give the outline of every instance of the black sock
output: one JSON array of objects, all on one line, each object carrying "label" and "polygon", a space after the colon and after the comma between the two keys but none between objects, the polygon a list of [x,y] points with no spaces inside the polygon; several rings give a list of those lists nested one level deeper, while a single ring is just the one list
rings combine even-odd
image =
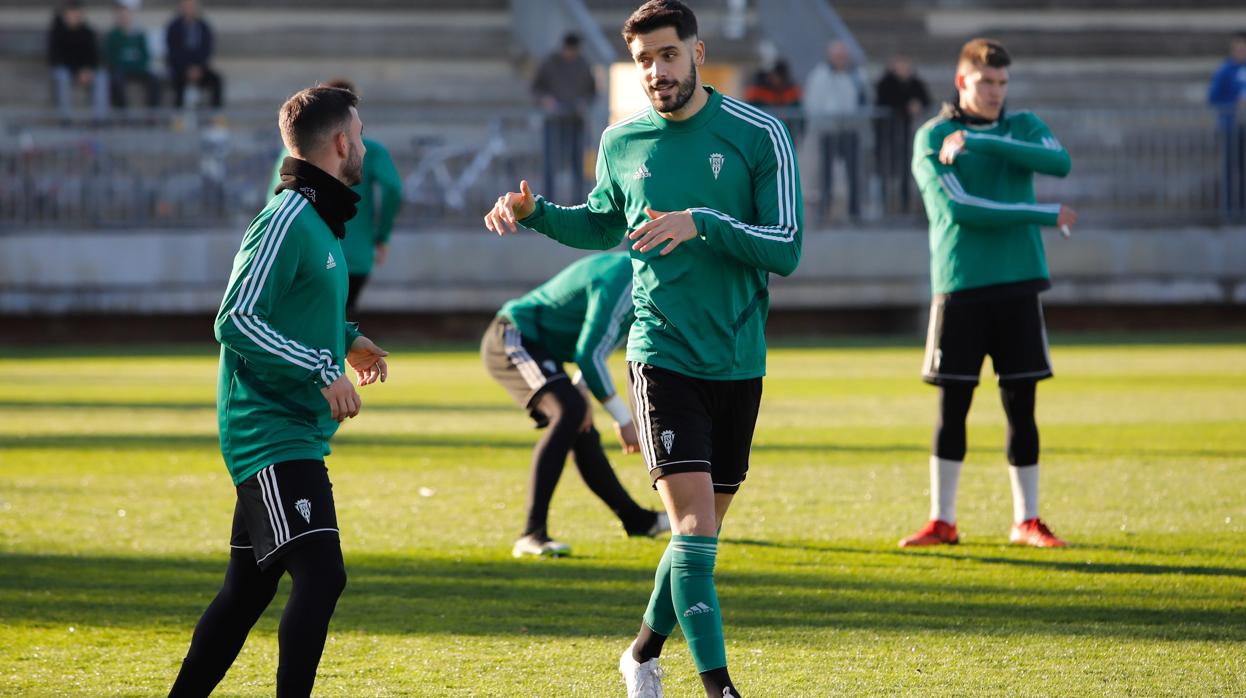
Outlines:
[{"label": "black sock", "polygon": [[527,519],[523,535],[536,535],[543,538],[547,537],[547,519],[550,502],[588,406],[578,390],[565,380],[559,380],[547,385],[537,399],[536,408],[549,419],[549,426],[534,450],[530,481]]},{"label": "black sock", "polygon": [[641,663],[659,657],[665,642],[668,636],[658,634],[649,627],[647,623],[642,621],[641,628],[632,647],[632,655],[634,660]]},{"label": "black sock", "polygon": [[286,555],[282,562],[290,573],[292,581],[291,593],[284,610],[279,630],[279,662],[276,694],[278,698],[306,698],[310,696],[325,642],[329,623],[337,602],[346,584],[346,576],[339,541],[336,535],[326,533],[314,536]]},{"label": "black sock", "polygon": [[629,534],[644,533],[652,527],[656,520],[656,513],[643,508],[632,499],[619,481],[604,451],[599,432],[594,428],[578,434],[573,449],[575,462],[583,480],[592,492],[611,509],[620,520]]},{"label": "black sock", "polygon": [[236,549],[231,551],[230,560],[221,590],[205,611],[195,628],[190,647],[170,693],[170,698],[190,698],[209,695],[224,676],[243,645],[250,630],[273,598],[283,571],[279,566],[264,572],[259,568],[250,549]]},{"label": "black sock", "polygon": [[714,669],[701,673],[700,676],[707,696],[711,698],[722,698],[724,695],[724,689],[730,688],[731,692],[729,695],[734,698],[740,695],[731,681],[726,667]]}]

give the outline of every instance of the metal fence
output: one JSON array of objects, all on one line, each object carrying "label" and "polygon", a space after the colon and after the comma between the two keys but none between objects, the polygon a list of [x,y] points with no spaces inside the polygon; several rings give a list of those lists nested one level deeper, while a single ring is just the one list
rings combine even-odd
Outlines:
[{"label": "metal fence", "polygon": [[[0,119],[0,229],[142,229],[244,225],[268,198],[267,186],[280,145],[268,113],[257,119],[231,114],[227,126],[209,120],[196,124],[162,116],[149,123],[63,125],[30,119]],[[1075,169],[1069,178],[1035,177],[1039,201],[1059,201],[1077,208],[1085,224],[1162,226],[1240,221],[1243,206],[1225,197],[1241,185],[1242,154],[1226,160],[1243,142],[1225,142],[1214,113],[1198,106],[1139,110],[1045,109],[1041,115],[1072,154]],[[407,112],[369,116],[369,132],[381,132],[404,178],[404,207],[397,224],[410,229],[480,224],[480,218],[501,192],[515,188],[520,177],[534,179],[541,170],[541,122],[530,110],[465,115],[461,123],[448,125]],[[841,227],[850,218],[850,182],[856,184],[858,222],[864,224],[921,225],[921,204],[908,172],[912,130],[886,126],[880,112],[865,113],[831,122],[806,121],[801,112],[780,112],[800,144],[809,226]],[[822,180],[828,170],[833,178],[829,204]],[[829,134],[841,134],[834,143],[826,143]]]},{"label": "metal fence", "polygon": [[[1078,210],[1083,223],[1136,226],[1207,225],[1244,222],[1242,197],[1245,153],[1242,134],[1228,140],[1215,112],[1197,105],[1140,109],[1046,108],[1039,114],[1072,155],[1073,172],[1065,179],[1036,175],[1035,190],[1037,201],[1065,203]],[[830,119],[808,120],[798,110],[788,109],[773,112],[787,121],[801,145],[807,211],[831,226],[859,220],[896,223],[922,215],[920,194],[913,195],[910,167],[914,129],[932,113],[906,124],[877,109]],[[854,187],[857,191],[858,205],[852,205]],[[828,173],[834,186],[825,187]],[[1246,112],[1236,122],[1246,124]]]}]

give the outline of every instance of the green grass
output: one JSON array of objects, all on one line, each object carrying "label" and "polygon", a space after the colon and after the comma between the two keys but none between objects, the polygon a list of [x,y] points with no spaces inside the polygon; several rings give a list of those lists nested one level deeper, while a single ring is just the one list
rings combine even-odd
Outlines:
[{"label": "green grass", "polygon": [[[1246,336],[1223,335],[1184,341],[1066,340],[1053,349],[1059,377],[1040,386],[1044,515],[1075,546],[1065,550],[1014,549],[1005,545],[1011,509],[1002,449],[1004,420],[993,388],[981,389],[970,422],[970,456],[962,479],[960,547],[901,553],[894,542],[922,522],[927,510],[927,452],[936,395],[916,378],[921,348],[892,342],[779,349],[772,356],[750,477],[723,531],[718,577],[733,673],[747,696],[968,695],[1241,695],[1246,692],[1246,562],[1242,555],[1246,518]],[[637,627],[663,543],[628,539],[569,467],[553,503],[551,530],[575,548],[575,558],[558,561],[513,561],[508,548],[520,525],[533,430],[484,373],[473,350],[396,352],[390,383],[364,389],[365,412],[342,430],[330,460],[350,581],[334,619],[316,690],[324,696],[621,696],[614,661]],[[163,695],[173,678],[197,617],[217,589],[224,569],[233,495],[217,451],[213,401],[214,351],[129,348],[114,352],[83,350],[0,354],[0,695]],[[284,586],[216,695],[271,695]],[[686,647],[676,636],[664,656],[668,696],[701,695]],[[620,477],[644,504],[658,505],[637,457],[616,456]]]}]

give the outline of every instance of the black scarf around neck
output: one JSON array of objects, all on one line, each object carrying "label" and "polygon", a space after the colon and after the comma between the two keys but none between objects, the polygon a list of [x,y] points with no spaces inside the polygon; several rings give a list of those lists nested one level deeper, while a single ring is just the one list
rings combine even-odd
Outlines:
[{"label": "black scarf around neck", "polygon": [[1006,110],[1006,105],[1002,107],[998,116],[994,119],[987,119],[969,114],[965,112],[959,106],[959,92],[955,91],[951,100],[944,103],[940,115],[944,118],[973,126],[982,126],[991,124],[1001,121],[1005,118]]},{"label": "black scarf around neck", "polygon": [[286,157],[279,169],[281,182],[274,191],[275,195],[286,189],[295,191],[306,198],[336,236],[340,239],[345,237],[345,223],[357,214],[356,205],[362,198],[339,180],[306,161],[292,157]]}]

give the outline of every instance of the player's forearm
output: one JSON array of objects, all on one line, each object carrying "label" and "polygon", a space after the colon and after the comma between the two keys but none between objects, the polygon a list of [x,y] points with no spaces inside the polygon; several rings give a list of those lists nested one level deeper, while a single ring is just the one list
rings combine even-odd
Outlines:
[{"label": "player's forearm", "polygon": [[993,202],[988,205],[974,203],[964,203],[954,200],[949,203],[954,223],[978,227],[1005,226],[1023,224],[1029,224],[1045,226],[1056,226],[1060,208],[1059,204],[1000,204]]},{"label": "player's forearm", "polygon": [[215,334],[218,342],[240,356],[264,373],[299,381],[310,381],[321,387],[329,385],[342,374],[337,361],[327,349],[314,349],[285,337],[269,325],[259,314],[234,311],[220,313],[216,321]]},{"label": "player's forearm", "polygon": [[1008,138],[989,136],[977,134],[965,134],[965,150],[1001,158],[1026,169],[1043,174],[1060,177],[1067,176],[1071,169],[1071,159],[1068,152],[1054,138],[1046,137],[1044,143],[1040,144]]},{"label": "player's forearm", "polygon": [[711,246],[748,265],[786,277],[794,272],[800,261],[802,237],[799,224],[766,226],[748,225],[712,209],[693,209],[693,216],[699,234]]},{"label": "player's forearm", "polygon": [[344,326],[344,336],[345,342],[344,346],[349,349],[353,344],[356,339],[363,335],[359,329],[358,323],[347,321]]},{"label": "player's forearm", "polygon": [[598,250],[607,250],[617,246],[622,239],[624,230],[610,230],[601,220],[602,216],[589,210],[587,206],[563,207],[551,203],[538,196],[534,212],[518,222],[523,226],[536,231],[565,245],[579,249]]}]

